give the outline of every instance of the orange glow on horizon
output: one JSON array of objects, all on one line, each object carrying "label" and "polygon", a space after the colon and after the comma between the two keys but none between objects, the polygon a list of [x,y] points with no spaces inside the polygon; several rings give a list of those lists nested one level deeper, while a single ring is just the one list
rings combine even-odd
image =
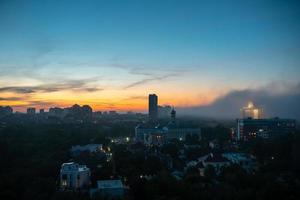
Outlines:
[{"label": "orange glow on horizon", "polygon": [[[63,107],[61,108],[69,107],[75,104],[84,105],[90,105],[94,111],[106,111],[115,110],[121,112],[133,111],[138,112],[147,112],[148,108],[148,96],[145,95],[145,98],[141,99],[120,98],[102,98],[104,99],[96,98],[98,99],[93,98],[89,99],[83,98],[73,98],[69,96],[64,99],[55,98],[56,95],[52,96],[42,95],[42,98],[36,98],[38,97],[17,101],[1,101],[0,104],[2,106],[9,106],[13,107],[14,111],[25,112],[28,107],[34,107],[38,110],[39,109],[43,109],[47,110],[51,107]],[[158,93],[159,99],[159,105],[171,105],[177,107],[186,107],[206,105],[210,104],[217,97],[213,96],[202,96],[197,98],[189,97],[178,97],[176,98],[168,96],[164,96],[160,97]]]}]

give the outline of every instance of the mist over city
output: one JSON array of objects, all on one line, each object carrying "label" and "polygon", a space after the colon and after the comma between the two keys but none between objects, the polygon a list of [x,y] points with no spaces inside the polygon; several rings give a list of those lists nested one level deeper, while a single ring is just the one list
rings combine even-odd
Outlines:
[{"label": "mist over city", "polygon": [[0,199],[11,200],[105,200],[186,200],[293,199],[300,199],[300,36],[300,3],[295,0],[184,0],[110,0],[0,0]]}]

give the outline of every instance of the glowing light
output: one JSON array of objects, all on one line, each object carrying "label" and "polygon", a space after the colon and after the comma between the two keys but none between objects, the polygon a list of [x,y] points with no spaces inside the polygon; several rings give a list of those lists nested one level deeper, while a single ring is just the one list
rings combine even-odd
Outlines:
[{"label": "glowing light", "polygon": [[250,101],[248,104],[248,108],[253,108],[254,107],[253,102]]}]

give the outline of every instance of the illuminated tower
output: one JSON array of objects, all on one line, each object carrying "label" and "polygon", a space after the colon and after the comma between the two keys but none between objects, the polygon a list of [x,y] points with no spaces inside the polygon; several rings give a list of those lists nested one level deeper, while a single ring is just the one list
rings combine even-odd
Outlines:
[{"label": "illuminated tower", "polygon": [[152,120],[152,121],[157,119],[158,113],[158,98],[156,94],[149,94],[149,119]]},{"label": "illuminated tower", "polygon": [[260,119],[262,118],[263,111],[262,108],[256,107],[254,106],[253,102],[250,101],[246,107],[241,108],[242,118],[246,119],[244,118]]}]

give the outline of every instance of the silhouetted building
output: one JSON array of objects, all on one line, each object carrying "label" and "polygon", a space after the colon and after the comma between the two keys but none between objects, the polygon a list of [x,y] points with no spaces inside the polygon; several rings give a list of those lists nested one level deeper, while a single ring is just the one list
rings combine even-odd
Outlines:
[{"label": "silhouetted building", "polygon": [[39,112],[40,114],[44,114],[45,113],[44,109],[40,109]]},{"label": "silhouetted building", "polygon": [[189,136],[191,137],[196,136],[195,138],[201,139],[201,129],[197,127],[195,127],[188,123],[180,123],[180,122],[176,120],[176,112],[174,108],[174,106],[171,112],[171,120],[167,125],[165,128],[168,132],[168,139],[175,139],[184,140]]},{"label": "silhouetted building", "polygon": [[296,127],[296,121],[293,119],[281,119],[277,118],[267,119],[255,119],[250,118],[246,119],[237,119],[237,127],[236,136],[237,140],[245,140],[252,137],[259,137],[268,138],[283,134],[296,132],[295,131]]},{"label": "silhouetted building", "polygon": [[111,110],[113,111],[109,111],[109,115],[117,116],[116,115],[118,114],[117,111]]},{"label": "silhouetted building", "polygon": [[50,108],[49,111],[49,116],[61,117],[63,115],[64,109],[57,107],[53,107],[55,108]]},{"label": "silhouetted building", "polygon": [[33,107],[29,107],[31,108],[27,108],[27,114],[31,115],[35,115],[36,113],[36,109]]},{"label": "silhouetted building", "polygon": [[139,124],[135,129],[135,138],[137,142],[141,142],[145,144],[154,144],[158,142],[153,142],[151,141],[156,141],[156,139],[162,139],[158,141],[165,141],[165,139],[169,140],[171,139],[186,140],[187,137],[198,138],[196,139],[201,139],[201,129],[189,123],[181,123],[176,120],[176,112],[173,108],[173,111],[169,114],[171,114],[171,118],[170,122],[163,126],[158,124],[159,125],[153,125],[153,123],[149,123]]},{"label": "silhouetted building", "polygon": [[3,106],[5,107],[1,106],[0,107],[0,117],[9,115],[13,113],[13,109],[9,106]]},{"label": "silhouetted building", "polygon": [[149,119],[153,121],[157,119],[158,115],[158,99],[157,95],[153,94],[150,94],[149,97]]}]

